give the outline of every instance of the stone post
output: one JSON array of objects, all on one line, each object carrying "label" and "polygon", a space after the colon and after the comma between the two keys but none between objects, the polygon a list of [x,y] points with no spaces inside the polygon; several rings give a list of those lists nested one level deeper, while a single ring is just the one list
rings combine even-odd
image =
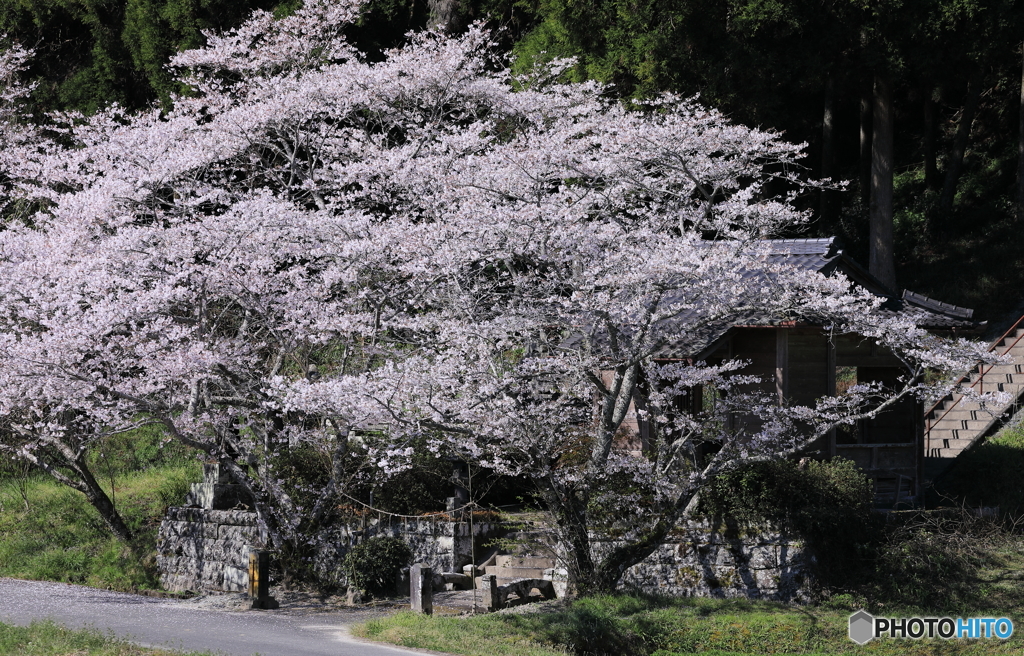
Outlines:
[{"label": "stone post", "polygon": [[485,575],[480,577],[482,590],[485,597],[487,607],[490,613],[500,609],[502,605],[499,595],[496,575]]},{"label": "stone post", "polygon": [[432,615],[432,600],[433,578],[432,568],[416,562],[410,569],[410,599],[412,612]]}]

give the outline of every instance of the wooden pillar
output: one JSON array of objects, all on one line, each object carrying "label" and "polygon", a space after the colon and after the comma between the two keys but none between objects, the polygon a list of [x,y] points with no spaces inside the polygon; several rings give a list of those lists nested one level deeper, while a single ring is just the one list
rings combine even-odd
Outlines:
[{"label": "wooden pillar", "polygon": [[913,492],[915,499],[915,506],[920,507],[924,507],[923,486],[925,447],[924,425],[925,423],[924,412],[924,404],[919,400],[914,400],[914,413],[915,419],[914,434],[915,432],[916,475],[913,488]]},{"label": "wooden pillar", "polygon": [[789,397],[789,369],[788,365],[789,328],[778,327],[775,329],[776,335],[776,366],[775,375],[777,399],[780,406],[784,405]]},{"label": "wooden pillar", "polygon": [[[735,351],[734,347],[735,333],[728,338],[726,352],[727,352],[726,356],[727,360],[733,360]],[[729,432],[734,432],[736,429],[736,413],[729,413],[727,417],[726,427]]]},{"label": "wooden pillar", "polygon": [[[837,391],[836,376],[836,347],[829,332],[826,336],[826,394],[829,396],[836,396]],[[837,452],[836,445],[836,429],[832,428],[828,434],[828,456],[831,458],[835,457]]]},{"label": "wooden pillar", "polygon": [[270,555],[268,551],[251,550],[249,554],[248,574],[249,578],[248,585],[248,590],[251,601],[251,608],[268,610],[279,608],[278,604],[274,598],[269,595],[269,581]]}]

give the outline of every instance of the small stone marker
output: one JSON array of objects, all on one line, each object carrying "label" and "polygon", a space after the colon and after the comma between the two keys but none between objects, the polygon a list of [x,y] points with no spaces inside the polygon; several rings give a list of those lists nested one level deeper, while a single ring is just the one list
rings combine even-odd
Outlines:
[{"label": "small stone marker", "polygon": [[496,575],[485,575],[481,577],[481,586],[487,603],[487,607],[490,613],[500,609],[502,605],[499,594]]},{"label": "small stone marker", "polygon": [[269,596],[269,572],[270,554],[265,551],[254,551],[249,552],[249,563],[248,572],[249,584],[248,588],[249,596],[252,601],[251,609],[277,609],[279,605],[274,598]]},{"label": "small stone marker", "polygon": [[432,568],[416,562],[410,569],[410,598],[412,612],[432,615],[432,599],[433,577]]}]

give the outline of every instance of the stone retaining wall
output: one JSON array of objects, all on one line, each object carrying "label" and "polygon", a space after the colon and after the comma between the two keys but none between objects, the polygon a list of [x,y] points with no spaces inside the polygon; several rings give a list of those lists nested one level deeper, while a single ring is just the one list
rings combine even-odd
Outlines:
[{"label": "stone retaining wall", "polygon": [[[645,592],[669,595],[726,598],[741,597],[782,601],[800,601],[809,598],[810,575],[809,556],[800,542],[769,530],[740,532],[735,527],[713,526],[707,523],[692,522],[670,537],[648,558],[626,570],[621,583],[622,587],[639,589]],[[614,542],[594,542],[595,556],[607,551]]]},{"label": "stone retaining wall", "polygon": [[193,591],[210,590],[245,591],[248,585],[248,558],[250,550],[261,548],[266,544],[266,535],[258,528],[256,513],[237,510],[218,510],[189,507],[171,507],[161,524],[157,541],[157,561],[162,587],[172,591]]},{"label": "stone retaining wall", "polygon": [[472,562],[473,547],[475,543],[478,556],[483,553],[485,543],[505,532],[504,526],[498,524],[478,522],[474,524],[472,538],[469,523],[457,522],[444,518],[421,517],[417,518],[389,518],[368,520],[365,529],[361,522],[336,527],[329,530],[318,553],[314,568],[320,579],[340,586],[348,583],[342,568],[344,557],[354,546],[366,539],[379,536],[399,538],[408,544],[413,553],[413,561],[431,567],[435,573],[461,572],[463,566]]},{"label": "stone retaining wall", "polygon": [[[237,510],[218,510],[190,507],[171,507],[161,525],[157,542],[157,561],[162,587],[174,591],[198,590],[245,591],[248,585],[248,555],[251,550],[264,548],[267,544],[266,535],[258,529],[256,513]],[[500,525],[476,522],[471,538],[468,524],[441,518],[399,518],[391,521],[369,520],[364,523],[360,520],[325,531],[319,538],[320,546],[313,566],[321,580],[340,586],[348,585],[342,566],[344,557],[352,547],[366,539],[378,536],[396,537],[405,541],[411,547],[414,561],[429,565],[436,572],[461,572],[462,566],[471,562],[473,542],[482,554],[483,543],[504,533]]]},{"label": "stone retaining wall", "polygon": [[[771,530],[691,521],[675,532],[649,558],[625,571],[621,586],[674,596],[742,597],[789,601],[807,598],[809,563],[801,544]],[[267,548],[267,536],[258,526],[256,513],[231,507],[245,506],[243,497],[215,465],[206,465],[203,483],[194,485],[189,498],[192,507],[170,508],[158,532],[157,561],[163,587],[172,591],[207,590],[243,591],[248,587],[248,557],[251,550]],[[457,572],[473,561],[474,545],[477,563],[483,559],[485,544],[505,533],[506,526],[496,523],[475,523],[471,536],[469,523],[452,521],[450,515],[408,518],[383,515],[378,518],[360,518],[318,533],[314,570],[323,582],[343,587],[348,584],[342,565],[345,556],[356,544],[378,535],[403,539],[412,549],[414,561],[431,567],[435,573]],[[560,594],[564,592],[565,570],[555,567],[549,574]],[[616,542],[593,540],[592,545],[596,559],[608,551]]]},{"label": "stone retaining wall", "polygon": [[[628,569],[622,578],[621,587],[674,596],[737,597],[798,602],[808,597],[810,563],[801,543],[771,531],[745,532],[693,522],[672,536],[644,561]],[[248,584],[247,564],[249,551],[266,546],[266,537],[257,526],[256,513],[234,510],[213,510],[198,508],[170,508],[159,530],[157,561],[163,587],[172,591],[201,590],[245,591]],[[501,524],[477,523],[471,540],[468,524],[441,519],[418,518],[388,521],[370,520],[333,528],[324,535],[314,566],[319,578],[339,586],[348,584],[341,563],[350,549],[363,540],[377,536],[397,537],[409,543],[415,561],[431,567],[434,572],[458,572],[471,561],[471,548],[475,541],[478,557],[485,552],[483,544],[504,532]],[[564,570],[556,570],[551,576],[560,595],[564,593]],[[593,547],[596,558],[610,549],[615,542],[594,541]]]}]

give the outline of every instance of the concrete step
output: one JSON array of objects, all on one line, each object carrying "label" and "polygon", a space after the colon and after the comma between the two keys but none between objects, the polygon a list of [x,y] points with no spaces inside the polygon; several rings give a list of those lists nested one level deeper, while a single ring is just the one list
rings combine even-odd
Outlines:
[{"label": "concrete step", "polygon": [[1015,395],[1019,392],[1024,381],[1024,375],[1019,374],[1015,376],[1015,382],[1009,382],[1005,380],[1009,375],[986,376],[983,382],[974,384],[974,390],[981,394],[986,394],[994,392],[1004,392]]},{"label": "concrete step", "polygon": [[982,434],[981,430],[976,428],[968,429],[955,428],[951,429],[941,427],[928,432],[926,436],[932,442],[939,440],[959,440],[972,441],[978,438]]},{"label": "concrete step", "polygon": [[548,565],[548,567],[509,567],[487,566],[484,573],[487,575],[493,575],[499,578],[515,579],[524,578],[543,578],[544,570],[549,568],[553,565]]},{"label": "concrete step", "polygon": [[1005,409],[1011,405],[1020,392],[1020,386],[994,385],[989,391],[1005,391],[1013,397],[1008,403],[1002,404],[989,403],[982,407],[979,403],[963,401],[955,406],[947,408],[938,408],[926,418],[934,422],[948,419],[961,420],[965,419],[979,421],[993,418],[1001,414]]},{"label": "concrete step", "polygon": [[992,365],[983,365],[985,374],[985,378],[996,375],[1007,376],[1020,375],[1024,374],[1024,365],[1020,364],[996,364]]},{"label": "concrete step", "polygon": [[992,420],[992,417],[984,416],[978,419],[960,418],[949,417],[948,415],[941,420],[932,424],[932,431],[941,430],[976,431],[984,429]]},{"label": "concrete step", "polygon": [[937,440],[963,440],[972,441],[977,436],[978,430],[966,430],[958,428],[938,427],[934,427],[928,433],[927,437],[933,442]]},{"label": "concrete step", "polygon": [[1024,334],[1024,330],[1018,328],[1017,330],[1009,334],[999,342],[997,348],[1002,347],[1004,348],[1018,341]]},{"label": "concrete step", "polygon": [[934,448],[926,455],[931,458],[947,459],[952,460],[956,458],[970,446],[968,444],[962,448]]},{"label": "concrete step", "polygon": [[555,567],[555,562],[553,558],[536,556],[506,555],[498,555],[495,562],[495,566],[506,568],[510,567],[523,568],[545,569]]},{"label": "concrete step", "polygon": [[982,406],[976,402],[964,399],[959,401],[957,405],[957,410],[966,411],[983,411]]},{"label": "concrete step", "polygon": [[960,421],[964,420],[973,421],[987,421],[994,418],[994,409],[983,410],[979,409],[975,410],[968,410],[955,407],[942,416],[941,421]]},{"label": "concrete step", "polygon": [[928,443],[930,449],[942,448],[951,449],[962,449],[967,447],[975,441],[971,439],[939,438],[937,438],[933,436]]},{"label": "concrete step", "polygon": [[[509,584],[524,578],[543,578],[538,576],[536,577],[520,577],[506,578],[496,577],[495,581],[498,586],[508,585]],[[482,577],[476,577],[476,583],[477,589],[483,590],[485,587]]]}]

